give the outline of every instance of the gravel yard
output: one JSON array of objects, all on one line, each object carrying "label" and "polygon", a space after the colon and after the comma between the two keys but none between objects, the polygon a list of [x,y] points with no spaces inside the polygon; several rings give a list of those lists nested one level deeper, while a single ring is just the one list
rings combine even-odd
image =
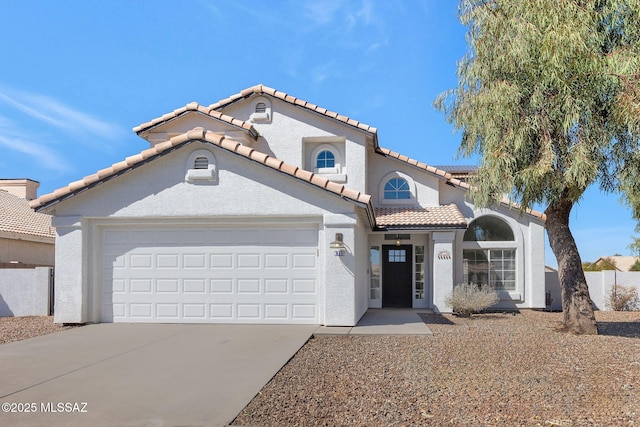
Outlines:
[{"label": "gravel yard", "polygon": [[556,331],[562,317],[561,313],[525,311],[517,315],[485,314],[466,319],[448,315],[424,315],[424,320],[434,332],[434,336],[324,336],[311,339],[263,389],[233,422],[235,426],[421,426],[429,425],[528,426],[640,426],[640,312],[596,312],[600,336],[576,336]]},{"label": "gravel yard", "polygon": [[76,326],[65,326],[53,323],[53,316],[27,316],[25,317],[0,317],[0,344],[21,340],[38,336],[52,333],[71,328]]}]

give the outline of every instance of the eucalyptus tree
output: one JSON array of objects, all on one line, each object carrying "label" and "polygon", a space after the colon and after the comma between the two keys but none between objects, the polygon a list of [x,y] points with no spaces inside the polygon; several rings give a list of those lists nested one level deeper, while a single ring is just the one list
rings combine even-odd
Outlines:
[{"label": "eucalyptus tree", "polygon": [[459,0],[459,18],[467,28],[468,52],[458,64],[458,87],[440,95],[435,104],[463,135],[459,151],[460,156],[478,155],[481,160],[472,198],[480,206],[490,205],[506,194],[524,210],[542,205],[546,216],[546,227],[551,247],[557,259],[561,286],[565,328],[574,333],[597,334],[597,327],[578,249],[569,226],[570,212],[590,185],[599,185],[605,192],[619,192],[632,209],[635,218],[640,220],[640,0]]}]

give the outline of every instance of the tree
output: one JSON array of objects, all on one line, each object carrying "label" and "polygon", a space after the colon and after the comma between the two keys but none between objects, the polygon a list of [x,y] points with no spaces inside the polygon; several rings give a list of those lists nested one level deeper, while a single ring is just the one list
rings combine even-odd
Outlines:
[{"label": "tree", "polygon": [[597,326],[578,249],[569,227],[570,212],[591,184],[599,185],[605,192],[620,192],[631,208],[635,218],[640,220],[640,85],[640,0],[460,0],[459,11],[461,22],[468,27],[469,52],[458,64],[458,87],[440,95],[435,104],[462,133],[460,156],[478,155],[481,160],[472,195],[474,202],[481,206],[490,205],[506,194],[517,203],[522,211],[540,205],[545,206],[546,228],[552,250],[557,260],[566,330],[582,334],[597,334]]}]

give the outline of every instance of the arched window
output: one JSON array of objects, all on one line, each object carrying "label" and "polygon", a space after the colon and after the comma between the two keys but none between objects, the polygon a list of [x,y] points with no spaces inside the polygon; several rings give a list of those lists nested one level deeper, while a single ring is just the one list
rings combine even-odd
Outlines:
[{"label": "arched window", "polygon": [[398,177],[394,177],[387,181],[384,187],[384,199],[391,200],[403,200],[411,198],[411,194],[410,187],[408,183],[405,179]]},{"label": "arched window", "polygon": [[498,291],[515,291],[517,287],[517,246],[512,229],[508,223],[497,217],[489,215],[477,218],[469,225],[463,237],[463,259],[464,281],[468,283],[485,284]]},{"label": "arched window", "polygon": [[317,155],[316,160],[316,169],[329,168],[335,168],[335,155],[331,151],[327,150],[323,150]]},{"label": "arched window", "polygon": [[484,216],[478,218],[471,223],[465,232],[463,240],[466,241],[513,241],[514,237],[513,232],[509,225],[504,221],[494,216]]}]

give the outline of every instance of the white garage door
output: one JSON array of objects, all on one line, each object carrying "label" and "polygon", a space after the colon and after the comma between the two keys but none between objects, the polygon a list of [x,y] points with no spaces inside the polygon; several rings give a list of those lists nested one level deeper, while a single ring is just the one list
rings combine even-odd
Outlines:
[{"label": "white garage door", "polygon": [[317,254],[317,228],[229,228],[182,227],[178,228],[131,229],[127,228],[104,229],[102,236],[102,322],[206,323],[318,323]]}]

